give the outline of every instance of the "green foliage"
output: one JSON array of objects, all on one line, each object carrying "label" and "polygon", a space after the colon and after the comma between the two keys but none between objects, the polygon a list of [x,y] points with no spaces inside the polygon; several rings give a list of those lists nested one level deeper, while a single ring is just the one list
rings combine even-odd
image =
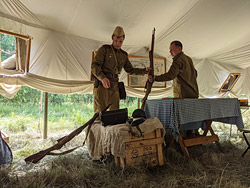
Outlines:
[{"label": "green foliage", "polygon": [[[39,125],[41,130],[43,126],[44,113],[44,109],[40,114],[40,123],[39,120],[39,104],[41,93],[40,91],[24,86],[19,91],[16,96],[12,99],[8,99],[0,96],[0,116],[2,117],[0,120],[0,128],[3,127],[3,128],[15,133],[18,132],[22,132],[27,130],[38,129]],[[93,109],[93,94],[74,94],[70,95],[56,94],[49,93],[48,98],[48,123],[49,131],[61,131],[64,129],[73,129],[82,125],[92,118],[94,114]],[[121,102],[120,104],[121,108],[128,108],[129,116],[131,116],[133,111],[137,108],[137,98],[133,97],[127,97],[127,100]],[[44,103],[42,107],[44,108]]]},{"label": "green foliage", "polygon": [[120,102],[120,106],[121,110],[123,108],[127,108],[128,110],[128,115],[131,116],[132,116],[133,111],[138,108],[137,105],[137,98],[135,97],[126,97],[128,98],[124,101],[122,101]]},{"label": "green foliage", "polygon": [[13,112],[11,112],[11,116],[8,124],[7,125],[9,131],[13,132],[17,132],[22,131],[22,132],[27,130],[27,125],[31,123],[29,122],[32,122],[32,118],[28,116],[25,116],[21,114],[22,115],[15,115],[15,113]]},{"label": "green foliage", "polygon": [[[1,33],[0,34],[0,49],[4,50],[4,51],[9,53],[14,52],[15,52],[15,37],[13,36]],[[3,61],[12,55],[2,52],[1,55],[1,60]]]},{"label": "green foliage", "polygon": [[38,104],[38,102],[40,98],[40,93],[39,91],[26,86],[23,86],[13,98],[11,99],[6,98],[0,95],[0,103],[3,103],[21,105],[24,103],[31,103]]},{"label": "green foliage", "polygon": [[75,112],[77,113],[73,113],[71,119],[73,120],[74,124],[79,124],[77,125],[83,124],[84,120],[86,121],[82,113],[80,113],[80,111]]},{"label": "green foliage", "polygon": [[[23,86],[14,97],[13,99],[8,99],[0,95],[0,103],[7,103],[18,104],[29,103],[38,104],[40,100],[41,91],[25,86]],[[55,94],[49,93],[48,98],[49,103],[62,105],[62,103],[92,103],[93,101],[93,95],[91,94]]]}]

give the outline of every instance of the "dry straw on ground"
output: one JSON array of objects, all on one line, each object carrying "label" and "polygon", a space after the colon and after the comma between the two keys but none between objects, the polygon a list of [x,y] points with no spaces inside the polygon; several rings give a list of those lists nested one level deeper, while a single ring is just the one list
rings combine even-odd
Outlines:
[{"label": "dry straw on ground", "polygon": [[[167,187],[171,188],[178,187],[219,187],[238,188],[242,187],[246,188],[250,187],[250,152],[247,153],[244,158],[240,157],[246,147],[246,143],[239,137],[240,142],[234,143],[230,140],[221,142],[222,148],[222,152],[217,148],[216,144],[207,144],[190,148],[190,158],[184,157],[179,148],[169,148],[165,150],[166,162],[164,166],[152,168],[143,166],[120,168],[115,166],[113,158],[109,156],[105,162],[93,162],[88,156],[86,148],[84,147],[70,154],[60,157],[52,157],[46,156],[39,164],[26,164],[23,160],[25,156],[42,148],[34,148],[34,145],[42,147],[50,146],[55,142],[56,138],[45,141],[41,139],[34,138],[34,136],[29,135],[29,139],[20,139],[20,135],[16,135],[16,140],[13,135],[10,145],[13,149],[14,157],[16,156],[12,165],[6,168],[1,168],[0,175],[1,182],[0,187],[12,188],[15,187],[25,188],[32,187],[46,188],[59,187],[122,187],[130,188]],[[71,145],[77,145],[82,143],[84,136],[81,136],[73,141]],[[67,147],[71,148],[70,144]]]}]

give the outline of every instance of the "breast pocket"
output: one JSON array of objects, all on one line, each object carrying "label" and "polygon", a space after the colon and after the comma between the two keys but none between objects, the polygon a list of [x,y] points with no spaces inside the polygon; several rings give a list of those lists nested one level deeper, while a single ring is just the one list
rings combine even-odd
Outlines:
[{"label": "breast pocket", "polygon": [[120,72],[123,67],[124,67],[126,60],[127,59],[122,58],[120,60],[119,58],[119,63],[118,68],[119,66],[119,70]]},{"label": "breast pocket", "polygon": [[114,67],[115,65],[115,58],[113,54],[111,53],[110,53],[106,55],[105,60],[105,66],[110,67]]}]

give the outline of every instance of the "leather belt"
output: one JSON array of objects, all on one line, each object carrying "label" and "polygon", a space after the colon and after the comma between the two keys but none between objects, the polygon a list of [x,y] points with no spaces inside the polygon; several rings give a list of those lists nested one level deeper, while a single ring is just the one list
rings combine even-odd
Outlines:
[{"label": "leather belt", "polygon": [[111,78],[118,78],[118,74],[110,74],[106,73],[106,75],[105,73],[106,77],[110,79]]}]

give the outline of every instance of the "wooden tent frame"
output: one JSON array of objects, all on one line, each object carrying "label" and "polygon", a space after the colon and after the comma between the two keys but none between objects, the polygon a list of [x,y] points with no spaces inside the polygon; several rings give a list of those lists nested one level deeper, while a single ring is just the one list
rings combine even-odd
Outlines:
[{"label": "wooden tent frame", "polygon": [[[25,66],[25,70],[24,70],[27,74],[29,71],[29,67],[30,55],[31,43],[31,39],[33,39],[29,36],[27,36],[15,33],[9,31],[3,30],[0,29],[0,33],[6,34],[14,36],[18,38],[20,38],[26,41],[27,43],[26,59]],[[1,59],[0,61],[1,63]]]}]

